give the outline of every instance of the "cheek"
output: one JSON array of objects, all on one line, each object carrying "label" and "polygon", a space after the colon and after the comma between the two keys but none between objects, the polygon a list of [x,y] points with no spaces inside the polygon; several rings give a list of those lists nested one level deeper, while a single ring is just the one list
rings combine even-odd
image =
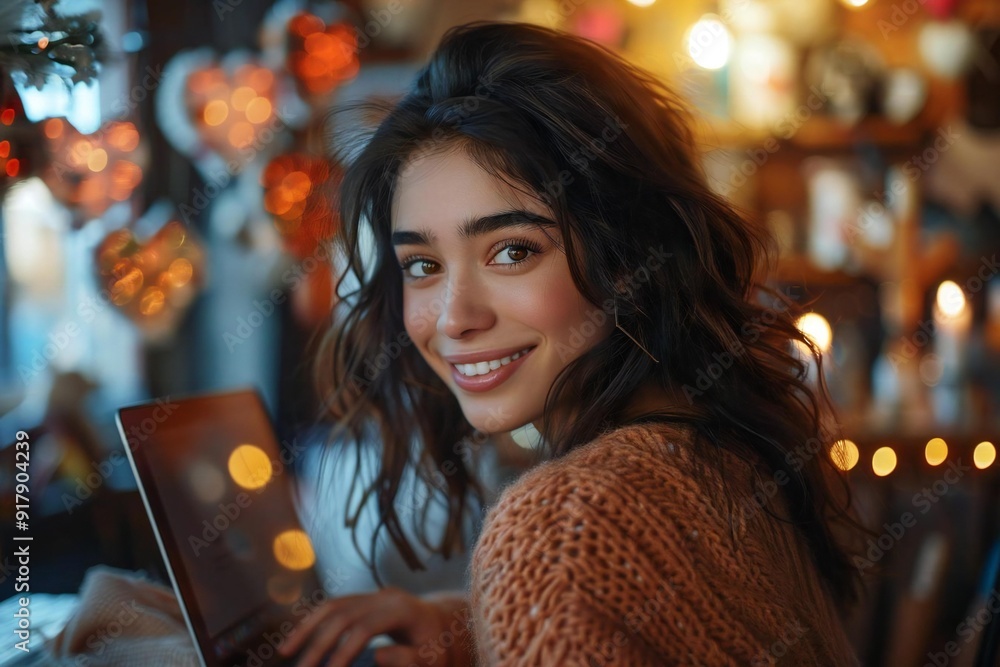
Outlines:
[{"label": "cheek", "polygon": [[601,307],[588,302],[577,289],[567,269],[555,278],[550,274],[540,281],[517,294],[507,293],[504,297],[508,304],[508,314],[543,334],[551,343],[560,342],[564,351],[567,345],[575,351],[581,351],[595,344],[607,329],[607,320],[613,328],[613,314],[603,314]]},{"label": "cheek", "polygon": [[436,323],[441,311],[439,306],[440,302],[433,290],[404,290],[403,297],[403,316],[404,326],[409,337],[420,346],[431,338],[436,328]]}]

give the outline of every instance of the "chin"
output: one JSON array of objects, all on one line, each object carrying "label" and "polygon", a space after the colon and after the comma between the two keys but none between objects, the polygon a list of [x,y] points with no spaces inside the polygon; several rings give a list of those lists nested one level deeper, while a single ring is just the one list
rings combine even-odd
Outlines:
[{"label": "chin", "polygon": [[478,431],[489,434],[509,432],[537,419],[537,411],[528,409],[523,405],[514,405],[498,400],[467,400],[460,400],[460,404],[467,421]]}]

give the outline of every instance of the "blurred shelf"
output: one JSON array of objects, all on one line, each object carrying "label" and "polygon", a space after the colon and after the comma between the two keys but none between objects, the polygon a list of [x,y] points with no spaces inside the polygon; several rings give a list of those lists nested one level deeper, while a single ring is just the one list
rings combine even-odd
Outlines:
[{"label": "blurred shelf", "polygon": [[782,255],[769,275],[769,279],[786,284],[800,284],[804,286],[839,286],[855,284],[862,276],[854,275],[842,270],[827,270],[816,267],[805,255]]},{"label": "blurred shelf", "polygon": [[887,149],[911,148],[920,145],[929,129],[918,118],[903,125],[896,124],[881,116],[867,116],[857,123],[850,125],[830,116],[814,115],[797,124],[793,119],[774,132],[742,126],[730,120],[701,116],[697,118],[694,128],[694,136],[700,147],[707,149],[744,148],[760,146],[772,141],[774,146],[787,145],[810,151],[826,151],[847,150],[860,145],[873,145]]}]

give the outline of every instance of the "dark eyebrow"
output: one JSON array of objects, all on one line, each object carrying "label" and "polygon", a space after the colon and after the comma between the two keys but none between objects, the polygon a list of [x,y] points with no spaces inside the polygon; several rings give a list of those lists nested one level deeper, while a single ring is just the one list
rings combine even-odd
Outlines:
[{"label": "dark eyebrow", "polygon": [[[522,210],[512,210],[476,218],[468,219],[460,226],[459,233],[462,238],[469,239],[501,229],[520,226],[543,227],[553,227],[557,224],[546,217]],[[431,245],[436,240],[436,236],[429,230],[410,230],[393,232],[391,239],[392,245]]]}]

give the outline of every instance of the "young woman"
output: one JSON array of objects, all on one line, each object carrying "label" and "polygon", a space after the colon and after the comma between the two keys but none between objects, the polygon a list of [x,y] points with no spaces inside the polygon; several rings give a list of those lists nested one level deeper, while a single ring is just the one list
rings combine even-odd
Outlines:
[{"label": "young woman", "polygon": [[[360,286],[340,303],[316,371],[339,434],[381,441],[381,464],[363,499],[375,495],[383,527],[414,569],[421,565],[402,531],[395,497],[403,471],[413,465],[448,505],[449,527],[434,548],[446,556],[461,545],[462,523],[482,494],[467,459],[484,435],[532,424],[542,436],[541,462],[508,486],[488,511],[472,555],[468,594],[416,597],[395,588],[333,600],[303,623],[285,643],[287,653],[305,648],[300,664],[311,665],[336,646],[330,665],[346,665],[374,635],[388,634],[399,643],[375,653],[382,665],[644,665],[855,664],[839,618],[856,595],[857,576],[834,530],[845,516],[839,486],[831,486],[825,391],[806,381],[815,348],[795,327],[791,304],[759,287],[770,239],[706,186],[681,104],[657,79],[590,41],[528,24],[477,22],[450,30],[406,97],[386,109],[376,130],[351,160],[340,190],[342,223],[337,242]],[[374,262],[362,246],[368,233]]]}]

